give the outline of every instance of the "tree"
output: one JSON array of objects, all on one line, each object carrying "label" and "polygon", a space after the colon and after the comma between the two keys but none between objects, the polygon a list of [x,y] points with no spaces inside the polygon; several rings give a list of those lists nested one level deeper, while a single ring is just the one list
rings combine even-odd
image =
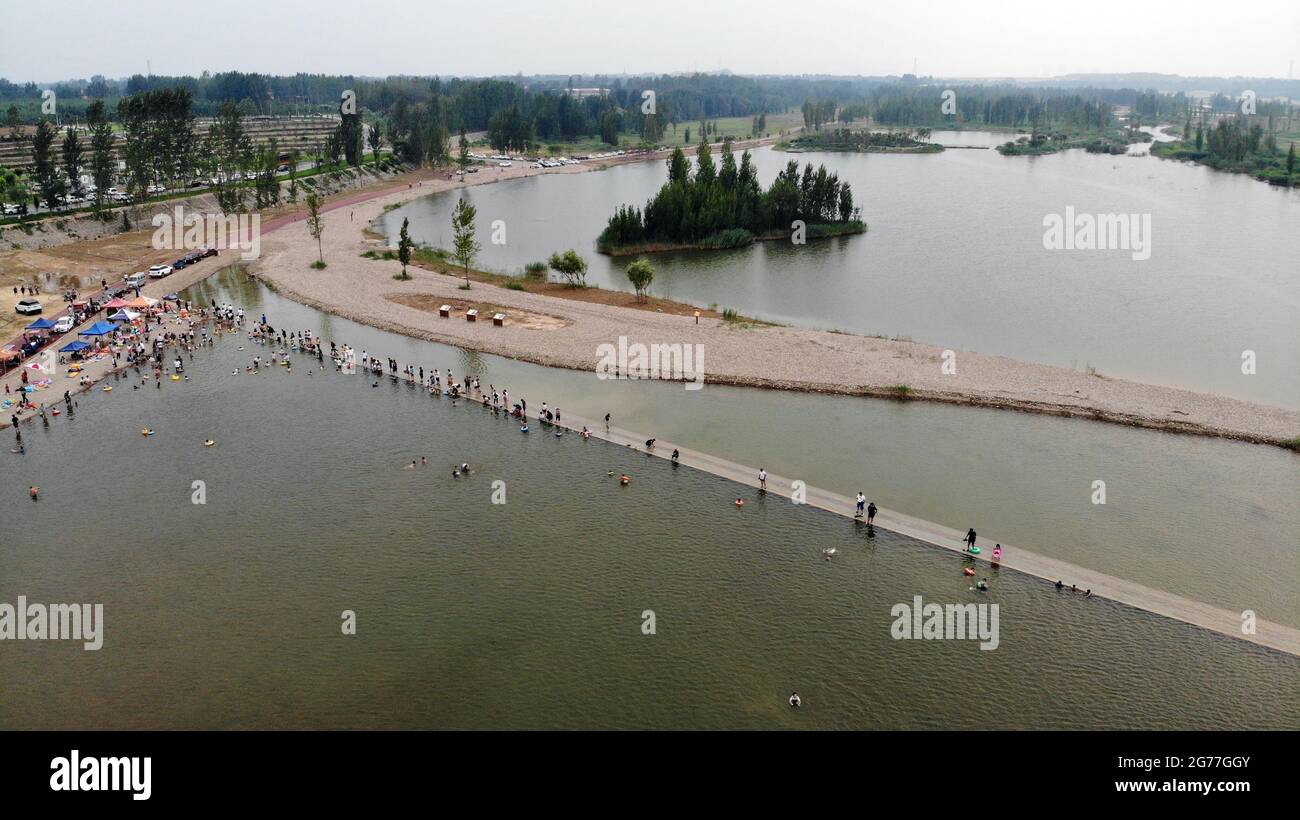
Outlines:
[{"label": "tree", "polygon": [[460,198],[452,216],[453,240],[453,256],[463,266],[466,280],[465,289],[470,289],[469,268],[482,246],[475,240],[475,228],[476,208],[465,198]]},{"label": "tree", "polygon": [[242,212],[246,206],[245,189],[238,184],[244,170],[251,168],[253,148],[251,139],[242,126],[242,114],[234,103],[228,101],[221,104],[216,120],[209,128],[208,134],[204,141],[203,154],[211,176],[216,182],[214,189],[219,207],[226,213]]},{"label": "tree", "polygon": [[33,177],[40,197],[51,211],[56,207],[64,192],[64,185],[57,172],[51,148],[55,137],[55,128],[47,119],[41,118],[33,143]]},{"label": "tree", "polygon": [[91,175],[96,188],[95,197],[95,211],[101,213],[107,189],[111,184],[115,165],[114,148],[115,139],[111,125],[108,121],[103,100],[96,100],[87,108],[87,117],[91,133]]},{"label": "tree", "polygon": [[459,137],[459,146],[458,165],[462,173],[469,164],[469,144],[463,129],[461,129]]},{"label": "tree", "polygon": [[644,258],[638,258],[627,266],[626,273],[627,277],[635,289],[638,300],[645,301],[647,290],[654,277],[654,269],[650,262]]},{"label": "tree", "polygon": [[320,211],[321,200],[317,194],[313,193],[307,196],[308,214],[307,225],[310,235],[318,241],[319,260],[314,266],[318,268],[324,268],[322,240],[323,228],[323,221]]},{"label": "tree", "polygon": [[585,259],[576,253],[575,249],[569,249],[562,254],[554,252],[548,260],[549,267],[564,276],[571,287],[585,287],[585,275],[588,267]]},{"label": "tree", "polygon": [[370,127],[368,138],[369,145],[371,149],[375,163],[378,164],[380,150],[384,144],[382,135],[378,124]]},{"label": "tree", "polygon": [[296,179],[297,168],[300,160],[299,151],[296,149],[291,152],[289,166],[289,175],[288,198],[289,202],[296,203],[298,196],[298,185]]},{"label": "tree", "polygon": [[402,272],[398,278],[405,280],[410,278],[406,268],[411,259],[413,243],[409,235],[408,227],[410,219],[404,218],[400,233],[398,247],[398,258],[402,266]]},{"label": "tree", "polygon": [[64,172],[69,186],[74,195],[79,199],[82,195],[84,187],[81,181],[81,169],[84,152],[77,133],[74,127],[69,126],[66,130],[61,148]]},{"label": "tree", "polygon": [[356,167],[360,164],[363,139],[361,118],[359,114],[342,114],[342,119],[337,130],[338,138],[344,157],[349,165]]},{"label": "tree", "polygon": [[1296,158],[1295,143],[1291,142],[1286,161],[1286,168],[1288,177],[1294,173],[1295,161]]}]

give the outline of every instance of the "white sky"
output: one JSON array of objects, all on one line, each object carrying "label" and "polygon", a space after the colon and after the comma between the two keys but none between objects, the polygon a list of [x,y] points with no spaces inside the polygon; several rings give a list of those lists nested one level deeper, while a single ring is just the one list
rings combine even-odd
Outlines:
[{"label": "white sky", "polygon": [[0,76],[18,82],[145,73],[148,59],[155,74],[193,74],[231,70],[283,74],[300,72],[377,76],[399,74],[476,76],[519,73],[656,73],[728,69],[737,73],[902,74],[917,62],[918,73],[952,77],[1041,77],[1068,73],[1149,71],[1185,75],[1286,77],[1300,53],[1300,0],[1251,0],[1227,4],[1205,0],[1080,0],[1071,4],[1046,0],[763,0],[653,0],[614,7],[582,0],[496,0],[452,3],[445,0],[313,0],[220,0],[214,3],[179,0],[0,0]]}]

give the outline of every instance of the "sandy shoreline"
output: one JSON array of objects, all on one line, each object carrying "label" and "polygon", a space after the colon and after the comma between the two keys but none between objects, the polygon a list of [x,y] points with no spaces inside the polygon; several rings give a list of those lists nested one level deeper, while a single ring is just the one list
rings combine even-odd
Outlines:
[{"label": "sandy shoreline", "polygon": [[[316,245],[303,226],[288,225],[263,240],[263,257],[250,269],[287,297],[324,311],[392,332],[547,366],[594,371],[600,345],[619,342],[704,345],[705,383],[950,403],[1100,420],[1130,426],[1280,445],[1300,436],[1300,412],[1180,389],[1100,377],[1065,369],[956,350],[956,373],[943,373],[943,347],[826,331],[766,325],[740,326],[715,318],[693,318],[520,292],[476,281],[471,291],[460,290],[462,279],[412,267],[410,281],[394,281],[399,262],[361,258],[360,253],[383,245],[361,234],[386,208],[419,196],[464,185],[444,178],[425,181],[422,186],[383,195],[327,214],[323,243],[327,268],[319,272],[308,267],[316,257]],[[560,317],[567,323],[556,328],[493,327],[490,322],[468,323],[461,314],[448,319],[393,301],[392,296],[421,294],[448,301],[471,298],[522,311]],[[528,169],[510,168],[474,184],[523,175]],[[582,166],[568,166],[562,173],[595,170]],[[907,385],[905,396],[896,388]]]}]

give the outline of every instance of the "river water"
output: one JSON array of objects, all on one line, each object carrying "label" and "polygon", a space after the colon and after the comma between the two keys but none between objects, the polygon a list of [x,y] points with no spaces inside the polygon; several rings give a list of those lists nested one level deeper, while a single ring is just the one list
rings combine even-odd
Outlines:
[{"label": "river water", "polygon": [[[1283,190],[1248,178],[1135,153],[1122,156],[1096,155],[1077,150],[1039,157],[1003,157],[989,147],[922,155],[816,153],[786,154],[767,147],[754,152],[760,182],[766,187],[788,159],[824,164],[851,183],[870,231],[864,235],[795,245],[770,242],[732,251],[656,254],[652,294],[789,324],[888,336],[1082,370],[1091,367],[1104,375],[1213,392],[1296,409],[1300,402],[1300,189]],[[663,162],[622,165],[598,173],[547,174],[427,196],[385,214],[381,226],[395,239],[403,218],[410,218],[412,237],[432,245],[450,247],[450,214],[460,196],[477,205],[482,268],[511,273],[564,248],[576,248],[588,258],[592,285],[631,290],[623,272],[628,261],[595,254],[594,242],[609,216],[621,203],[642,206],[666,180]],[[1044,247],[1044,218],[1076,214],[1125,214],[1150,219],[1150,258],[1137,260],[1131,250],[1049,250]],[[936,132],[936,143],[996,146],[1009,135],[978,132]],[[506,244],[491,244],[492,224],[504,223]],[[1257,372],[1243,374],[1243,352],[1254,351]]]},{"label": "river water", "polygon": [[[254,352],[267,352],[238,337],[198,352],[188,366],[192,379],[162,388],[86,393],[79,410],[25,436],[30,450],[0,475],[0,496],[23,497],[28,483],[44,488],[41,502],[0,507],[0,600],[105,604],[105,646],[84,652],[78,643],[0,641],[0,728],[264,727],[1300,728],[1300,660],[1098,599],[1061,593],[1009,570],[991,576],[992,592],[977,594],[960,571],[961,557],[879,530],[872,539],[846,520],[776,499],[763,501],[734,484],[597,441],[519,433],[516,423],[385,380],[322,373],[299,357],[293,369],[247,375],[240,368]],[[1150,511],[1176,508],[1195,518],[1210,465],[1251,470],[1257,487],[1272,478],[1295,478],[1283,452],[1044,417],[710,388],[699,393],[733,410],[713,417],[694,405],[662,420],[674,436],[745,462],[765,445],[770,466],[803,452],[811,483],[826,484],[848,462],[816,438],[769,440],[764,424],[835,437],[835,423],[885,430],[921,467],[866,449],[857,476],[873,475],[967,504],[995,496],[1007,515],[1071,519],[1068,508],[1054,515],[1040,509],[1055,491],[1048,467],[1064,450],[1118,461],[1124,449],[1142,451],[1137,478]],[[468,369],[528,400],[580,410],[592,377],[475,355],[362,327],[286,301],[234,272],[207,281],[193,291],[197,299],[231,298],[276,323],[429,367]],[[893,640],[891,609],[920,595],[927,603],[998,603],[999,647],[982,652],[975,641]],[[1005,427],[1018,446],[1011,471],[1049,474],[1002,488],[1002,466],[943,456],[945,426]],[[618,423],[634,429],[667,406],[688,407],[667,385],[619,385],[607,397]],[[1262,488],[1250,517],[1280,542],[1294,519]],[[984,489],[972,502],[925,465],[932,460]],[[1167,572],[1158,546],[1131,536],[1127,550]],[[356,612],[356,636],[341,635],[341,612]],[[1247,565],[1272,546],[1242,541]],[[1207,537],[1166,547],[1198,555]],[[1243,517],[1219,504],[1224,532]],[[493,481],[505,481],[506,504],[492,504]],[[930,447],[910,448],[907,438],[931,431]],[[206,504],[193,504],[193,481],[205,481]],[[475,465],[469,478],[452,479],[450,465]],[[784,704],[797,689],[807,705],[796,712]],[[635,478],[623,489],[607,473],[628,472]],[[655,635],[642,633],[648,609],[655,617]],[[737,511],[730,500],[742,492],[753,499]]]}]

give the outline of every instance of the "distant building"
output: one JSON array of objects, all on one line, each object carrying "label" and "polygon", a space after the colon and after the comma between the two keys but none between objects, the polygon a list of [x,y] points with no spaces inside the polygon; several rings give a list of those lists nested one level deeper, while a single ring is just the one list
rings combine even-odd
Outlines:
[{"label": "distant building", "polygon": [[567,93],[571,96],[581,99],[588,97],[596,97],[603,96],[609,93],[609,89],[605,88],[568,88]]}]

